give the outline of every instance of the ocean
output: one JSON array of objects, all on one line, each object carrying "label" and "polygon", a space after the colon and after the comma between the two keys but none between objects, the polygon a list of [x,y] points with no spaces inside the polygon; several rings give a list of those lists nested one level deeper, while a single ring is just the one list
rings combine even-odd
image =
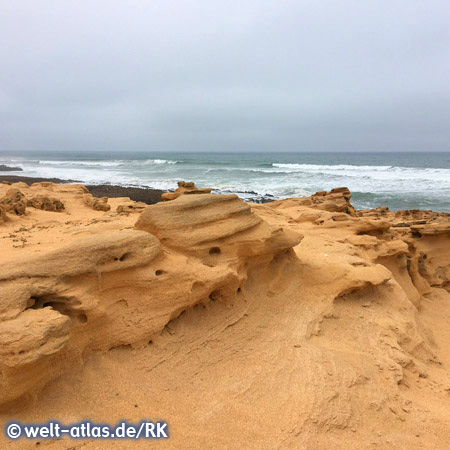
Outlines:
[{"label": "ocean", "polygon": [[393,210],[418,208],[450,212],[450,153],[289,153],[231,153],[135,152],[131,151],[115,152],[0,152],[0,164],[22,167],[23,171],[0,173],[4,175],[17,175],[35,177],[52,177],[81,182],[87,184],[113,184],[131,187],[146,187],[166,190],[175,188],[178,180],[193,181],[200,187],[213,187],[216,193],[234,193],[246,200],[259,202],[265,199],[278,199],[310,195],[318,190],[329,190],[335,187],[347,186],[353,194],[352,203],[359,209],[386,206]]}]

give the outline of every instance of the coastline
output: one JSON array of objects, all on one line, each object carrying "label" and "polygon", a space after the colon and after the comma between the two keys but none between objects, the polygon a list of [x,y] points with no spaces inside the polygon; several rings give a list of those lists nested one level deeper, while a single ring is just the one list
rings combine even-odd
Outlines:
[{"label": "coastline", "polygon": [[58,184],[83,184],[94,197],[106,197],[110,198],[127,197],[134,201],[142,202],[150,205],[161,201],[161,194],[166,191],[149,188],[127,187],[115,185],[89,185],[76,180],[64,180],[57,178],[29,177],[13,175],[0,175],[0,183],[3,181],[7,181],[12,183],[23,182],[29,185],[40,182],[50,182]]},{"label": "coastline", "polygon": [[[58,178],[30,177],[15,175],[0,175],[0,182],[5,181],[12,183],[23,182],[29,185],[41,182],[50,182],[58,184],[83,184],[93,196],[98,198],[105,197],[109,198],[128,197],[132,200],[142,202],[150,205],[161,201],[161,195],[167,191],[151,188],[131,187],[115,185],[104,185],[106,184],[97,185],[87,184],[78,180],[65,180]],[[266,195],[254,200],[253,203],[261,204],[281,200],[270,195]],[[225,191],[221,193],[233,193]],[[255,192],[246,192],[250,194]]]}]

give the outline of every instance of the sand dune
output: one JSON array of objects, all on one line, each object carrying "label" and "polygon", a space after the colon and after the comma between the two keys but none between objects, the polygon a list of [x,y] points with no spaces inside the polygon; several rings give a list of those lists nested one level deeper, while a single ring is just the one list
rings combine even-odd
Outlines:
[{"label": "sand dune", "polygon": [[[124,198],[94,199],[82,185],[59,185],[44,182],[28,186],[24,183],[0,184],[0,400],[2,421],[44,422],[52,418],[68,423],[87,418],[112,424],[121,419],[137,422],[147,417],[169,421],[171,439],[155,444],[164,448],[345,449],[385,448],[402,449],[446,449],[450,440],[450,351],[447,347],[450,335],[450,215],[428,211],[355,210],[350,203],[351,193],[345,188],[259,205],[245,203],[234,195],[190,194],[149,206]],[[149,448],[148,441],[105,441],[64,439],[40,441],[43,449]],[[1,436],[0,448],[36,449],[36,441],[9,442]]]}]

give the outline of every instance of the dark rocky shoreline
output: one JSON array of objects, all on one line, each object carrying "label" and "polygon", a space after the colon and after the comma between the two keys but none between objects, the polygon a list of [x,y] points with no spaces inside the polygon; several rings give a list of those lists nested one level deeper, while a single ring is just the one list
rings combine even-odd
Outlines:
[{"label": "dark rocky shoreline", "polygon": [[[153,204],[161,201],[161,194],[165,191],[148,188],[127,187],[112,185],[86,185],[90,193],[95,197],[106,197],[110,198],[123,197],[128,197],[134,201],[140,201],[149,204]],[[64,180],[56,178],[50,178],[28,177],[8,175],[0,175],[0,182],[5,181],[12,182],[10,183],[24,182],[29,185],[39,182],[51,182],[59,184],[69,184],[78,183],[85,184],[75,180]]]},{"label": "dark rocky shoreline", "polygon": [[147,204],[153,204],[161,201],[161,196],[165,191],[155,189],[147,188],[126,187],[113,185],[86,185],[90,193],[95,197],[106,197],[110,198],[121,197],[129,197],[131,200],[143,202]]},{"label": "dark rocky shoreline", "polygon": [[5,165],[0,164],[0,172],[6,172],[19,171],[23,171],[23,169],[19,167],[13,167]]}]

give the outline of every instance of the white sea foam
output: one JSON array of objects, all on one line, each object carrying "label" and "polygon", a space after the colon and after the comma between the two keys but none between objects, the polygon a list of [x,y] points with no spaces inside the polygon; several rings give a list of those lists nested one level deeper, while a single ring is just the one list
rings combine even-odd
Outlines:
[{"label": "white sea foam", "polygon": [[335,171],[348,170],[376,170],[374,171],[383,170],[387,170],[392,168],[392,166],[369,166],[347,165],[342,164],[332,165],[320,165],[312,164],[278,163],[273,163],[272,166],[291,170],[312,171],[316,171],[331,170]]},{"label": "white sea foam", "polygon": [[170,165],[179,163],[178,161],[159,159],[149,159],[145,160],[111,160],[107,161],[103,160],[99,161],[100,160],[41,160],[37,163],[41,165],[64,166],[70,166],[74,167],[78,166],[95,167],[114,167],[136,165],[157,165],[168,164]]},{"label": "white sea foam", "polygon": [[149,160],[141,161],[137,161],[145,165],[157,164],[156,165],[166,164],[173,165],[171,164],[176,164],[179,162],[177,161],[160,159],[147,159]]},{"label": "white sea foam", "polygon": [[[318,174],[326,174],[353,178],[353,177],[377,180],[395,180],[399,181],[404,180],[408,180],[441,181],[446,183],[450,183],[450,169],[438,168],[424,168],[404,167],[388,166],[346,165],[326,165],[304,164],[289,164],[273,163],[273,167],[279,170],[284,169],[287,173],[300,172]],[[265,168],[260,170],[266,172]]]},{"label": "white sea foam", "polygon": [[44,166],[48,165],[55,166],[69,166],[74,167],[78,166],[95,167],[117,167],[123,165],[128,161],[119,161],[115,160],[107,161],[84,161],[68,160],[64,161],[52,160],[45,160],[43,161],[38,161],[39,164]]}]

